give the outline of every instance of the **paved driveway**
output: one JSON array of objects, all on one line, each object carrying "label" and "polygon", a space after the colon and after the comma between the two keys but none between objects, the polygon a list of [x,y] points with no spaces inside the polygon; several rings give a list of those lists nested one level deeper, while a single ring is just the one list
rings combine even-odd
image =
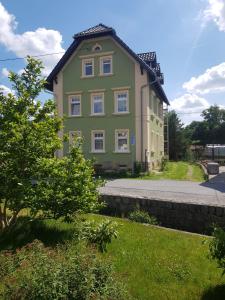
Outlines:
[{"label": "paved driveway", "polygon": [[178,202],[191,203],[212,205],[219,206],[225,206],[225,168],[220,168],[220,174],[216,176],[211,176],[208,182],[201,183],[197,182],[184,181],[166,180],[146,180],[124,179],[119,179],[108,181],[105,186],[100,189],[100,192],[104,194],[135,196],[136,197],[142,197],[159,200],[164,200]]}]

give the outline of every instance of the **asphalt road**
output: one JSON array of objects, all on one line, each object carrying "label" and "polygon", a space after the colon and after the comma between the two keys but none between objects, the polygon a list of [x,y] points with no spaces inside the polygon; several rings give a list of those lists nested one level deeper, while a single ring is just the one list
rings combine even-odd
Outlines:
[{"label": "asphalt road", "polygon": [[210,177],[209,181],[201,183],[199,182],[182,181],[168,180],[146,180],[124,179],[119,179],[108,181],[105,186],[100,189],[100,192],[104,194],[115,195],[120,195],[137,197],[141,197],[158,200],[162,200],[178,202],[189,203],[203,204],[217,206],[225,206],[225,168],[221,167],[219,175]]}]

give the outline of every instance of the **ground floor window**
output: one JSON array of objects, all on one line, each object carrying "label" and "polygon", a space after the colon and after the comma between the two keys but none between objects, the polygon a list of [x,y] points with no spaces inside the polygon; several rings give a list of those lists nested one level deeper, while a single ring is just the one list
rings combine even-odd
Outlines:
[{"label": "ground floor window", "polygon": [[130,130],[126,129],[115,130],[115,151],[118,152],[129,152],[129,131]]},{"label": "ground floor window", "polygon": [[92,152],[96,152],[98,153],[105,152],[105,134],[104,130],[94,130],[96,131],[92,131]]}]

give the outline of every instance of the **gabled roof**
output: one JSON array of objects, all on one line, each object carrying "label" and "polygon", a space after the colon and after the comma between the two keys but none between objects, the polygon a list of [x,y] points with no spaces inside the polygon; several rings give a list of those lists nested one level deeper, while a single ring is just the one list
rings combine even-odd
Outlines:
[{"label": "gabled roof", "polygon": [[114,29],[105,25],[101,23],[97,25],[88,29],[78,33],[73,36],[74,38],[85,37],[83,36],[88,36],[98,33],[103,33],[103,32],[105,33],[114,31]]},{"label": "gabled roof", "polygon": [[[116,35],[116,31],[112,28],[100,23],[100,24],[78,33],[74,35],[74,40],[63,56],[52,71],[47,78],[46,88],[51,91],[53,90],[53,81],[56,80],[57,75],[77,48],[80,43],[84,40],[99,37],[106,36],[110,36],[122,46],[140,65],[140,67],[148,72],[149,78],[149,82],[157,94],[165,103],[170,104],[161,85],[164,81],[160,79],[157,75],[155,71],[152,67],[152,63],[156,63],[156,56],[155,52],[149,52],[145,53],[137,54],[132,50]],[[150,64],[148,60],[144,59],[145,56],[151,58]],[[162,77],[162,79],[164,74],[160,73]]]}]

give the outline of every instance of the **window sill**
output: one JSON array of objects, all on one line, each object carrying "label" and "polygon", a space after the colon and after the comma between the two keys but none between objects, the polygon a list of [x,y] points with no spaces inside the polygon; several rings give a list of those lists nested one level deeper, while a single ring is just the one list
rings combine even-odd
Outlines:
[{"label": "window sill", "polygon": [[105,151],[91,151],[88,153],[97,154],[105,154],[107,152]]},{"label": "window sill", "polygon": [[131,153],[129,149],[128,151],[113,151],[114,154],[127,154]]},{"label": "window sill", "polygon": [[68,118],[80,118],[84,116],[81,115],[69,115]]},{"label": "window sill", "polygon": [[102,77],[113,76],[115,74],[111,73],[107,73],[109,74],[100,74],[97,76]]},{"label": "window sill", "polygon": [[105,116],[104,112],[103,114],[91,114],[88,116],[93,117],[104,117]]},{"label": "window sill", "polygon": [[93,78],[96,76],[92,75],[88,75],[90,76],[83,76],[79,77],[82,79]]},{"label": "window sill", "polygon": [[113,115],[126,115],[130,114],[129,110],[128,112],[115,112],[111,114]]}]

